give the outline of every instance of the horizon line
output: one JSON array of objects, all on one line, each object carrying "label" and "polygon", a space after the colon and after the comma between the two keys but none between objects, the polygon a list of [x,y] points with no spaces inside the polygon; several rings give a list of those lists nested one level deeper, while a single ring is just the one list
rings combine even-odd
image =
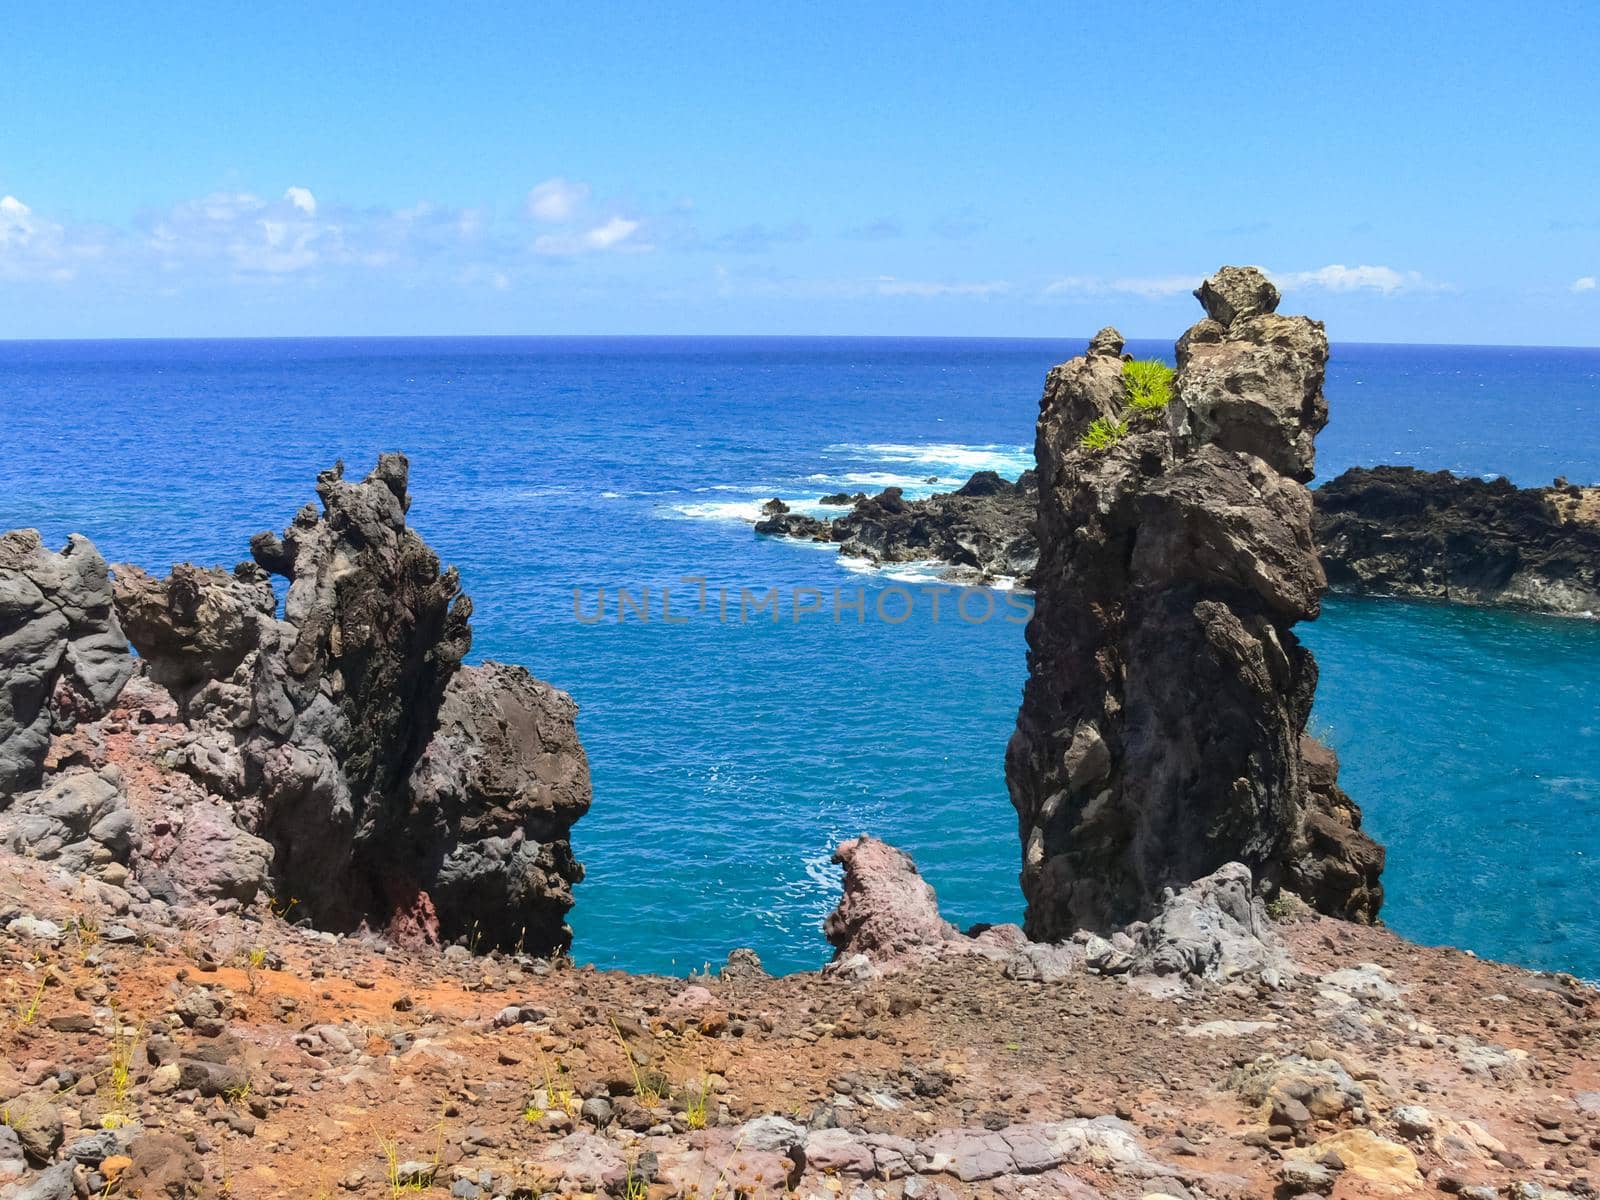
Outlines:
[{"label": "horizon line", "polygon": [[[356,334],[194,335],[161,336],[149,335],[79,337],[0,338],[0,347],[36,345],[155,343],[284,342],[492,340],[608,340],[629,339],[661,341],[695,339],[718,340],[793,340],[1047,342],[1088,342],[1095,335],[878,334],[779,333],[592,333]],[[1330,339],[1329,345],[1458,349],[1600,350],[1600,343],[1589,345],[1524,343],[1429,342],[1348,340]],[[1166,337],[1126,336],[1126,342],[1166,342]]]}]

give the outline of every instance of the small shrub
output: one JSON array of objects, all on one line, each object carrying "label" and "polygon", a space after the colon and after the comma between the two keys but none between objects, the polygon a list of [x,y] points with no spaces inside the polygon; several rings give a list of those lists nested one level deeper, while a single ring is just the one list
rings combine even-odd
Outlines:
[{"label": "small shrub", "polygon": [[1107,418],[1098,418],[1091,423],[1081,440],[1081,444],[1084,449],[1097,453],[1106,451],[1124,439],[1128,433],[1128,427],[1124,422],[1111,420]]},{"label": "small shrub", "polygon": [[635,1089],[634,1096],[644,1108],[653,1108],[659,1105],[670,1089],[658,1072],[647,1069],[643,1073],[634,1058],[615,1018],[611,1018],[611,1025],[623,1054],[624,1061],[632,1073]]},{"label": "small shrub", "polygon": [[19,1029],[24,1029],[32,1025],[38,1016],[49,980],[48,975],[42,979],[30,999],[26,999],[16,1007],[15,1022]]},{"label": "small shrub", "polygon": [[703,1130],[706,1126],[709,1101],[712,1090],[708,1076],[703,1075],[698,1081],[693,1081],[686,1085],[682,1095],[685,1120],[690,1130]]},{"label": "small shrub", "polygon": [[109,1130],[123,1127],[131,1121],[129,1100],[133,1081],[132,1073],[135,1044],[133,1032],[124,1032],[113,1007],[113,1038],[111,1058],[107,1073],[107,1087],[110,1109],[102,1118],[102,1127]]}]

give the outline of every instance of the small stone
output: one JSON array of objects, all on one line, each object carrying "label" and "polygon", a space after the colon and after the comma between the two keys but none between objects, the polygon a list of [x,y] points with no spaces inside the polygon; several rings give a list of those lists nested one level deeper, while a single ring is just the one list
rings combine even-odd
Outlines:
[{"label": "small stone", "polygon": [[159,1067],[153,1072],[147,1085],[149,1091],[155,1095],[165,1095],[177,1090],[180,1079],[180,1071],[177,1063],[168,1063]]},{"label": "small stone", "polygon": [[1403,1136],[1417,1138],[1431,1137],[1437,1129],[1436,1117],[1426,1108],[1419,1105],[1406,1105],[1396,1108],[1391,1114],[1391,1118],[1396,1128]]},{"label": "small stone", "polygon": [[1280,1169],[1280,1175],[1285,1186],[1300,1191],[1325,1192],[1333,1185],[1334,1177],[1332,1172],[1320,1164],[1303,1160],[1290,1159],[1283,1162]]},{"label": "small stone", "polygon": [[431,1185],[437,1169],[433,1162],[406,1161],[398,1164],[394,1172],[394,1183],[402,1188],[413,1188],[421,1190]]},{"label": "small stone", "polygon": [[49,1163],[63,1140],[63,1122],[61,1114],[54,1105],[37,1097],[25,1097],[8,1104],[6,1114],[6,1123],[11,1128],[29,1161],[41,1166]]}]

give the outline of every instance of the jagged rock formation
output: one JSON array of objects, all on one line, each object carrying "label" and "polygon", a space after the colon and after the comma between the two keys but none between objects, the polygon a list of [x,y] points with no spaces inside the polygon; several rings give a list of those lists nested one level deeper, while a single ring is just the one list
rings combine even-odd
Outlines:
[{"label": "jagged rock formation", "polygon": [[[572,857],[566,833],[590,802],[587,763],[576,735],[572,700],[514,667],[461,667],[470,643],[470,602],[422,539],[406,525],[408,463],[390,453],[359,484],[344,480],[342,464],[318,477],[323,512],[307,504],[281,536],[263,532],[251,540],[254,561],[229,571],[180,565],[164,580],[118,566],[114,596],[124,626],[155,681],[170,690],[191,733],[173,748],[173,763],[231,804],[249,832],[270,844],[274,887],[320,926],[349,930],[362,923],[540,953],[566,949],[571,936],[563,920],[582,869]],[[281,618],[269,575],[289,580]]]},{"label": "jagged rock formation", "polygon": [[39,786],[52,733],[70,730],[78,721],[102,715],[132,673],[133,663],[115,616],[105,562],[88,539],[73,534],[62,553],[46,551],[36,530],[22,529],[0,535],[0,804],[11,794]]},{"label": "jagged rock formation", "polygon": [[879,564],[925,560],[941,560],[967,576],[1025,578],[1031,574],[1039,553],[1032,529],[1036,504],[1036,479],[1030,470],[1013,483],[990,471],[978,471],[958,490],[908,502],[899,487],[890,487],[874,496],[824,496],[823,503],[852,503],[852,511],[835,519],[822,519],[789,511],[781,502],[768,502],[769,514],[755,525],[756,533],[839,544],[841,553]]},{"label": "jagged rock formation", "polygon": [[[1325,582],[1311,531],[1314,438],[1328,417],[1321,388],[1328,347],[1320,322],[1275,314],[1277,292],[1259,271],[1229,268],[1210,278],[1197,293],[1208,313],[1177,344],[1178,372],[1164,419],[1128,414],[1119,333],[1104,329],[1085,354],[1050,371],[1036,431],[1039,499],[1035,614],[1028,628],[1030,674],[1007,759],[1007,778],[1024,845],[1023,885],[1030,937],[1056,941],[1081,928],[1109,930],[1152,915],[1167,888],[1180,888],[1235,860],[1246,865],[1262,888],[1290,887],[1327,912],[1371,920],[1381,904],[1382,851],[1359,829],[1359,811],[1332,782],[1337,766],[1304,735],[1316,683],[1316,663],[1291,632],[1296,622],[1316,618]],[[1097,419],[1127,431],[1106,449],[1087,449],[1083,437]]]},{"label": "jagged rock formation", "polygon": [[1558,613],[1600,613],[1600,488],[1581,488],[1559,480],[1553,487],[1520,489],[1503,478],[1489,481],[1403,467],[1355,468],[1316,489],[1315,527],[1330,585],[1336,591],[1518,607]]},{"label": "jagged rock formation", "polygon": [[[222,912],[272,896],[293,915],[336,930],[370,925],[422,940],[466,938],[477,945],[549,953],[570,944],[565,918],[583,870],[572,855],[567,831],[590,803],[589,777],[570,698],[513,666],[461,667],[470,643],[470,602],[406,521],[408,463],[386,454],[368,479],[351,484],[338,466],[317,481],[324,510],[307,505],[284,533],[253,538],[254,561],[228,571],[179,565],[163,580],[126,565],[115,578],[87,540],[75,537],[63,554],[45,553],[32,530],[0,536],[0,848],[92,878],[133,905],[207,905]],[[270,575],[289,580],[281,618]],[[129,654],[123,628],[141,652],[137,663]]]}]

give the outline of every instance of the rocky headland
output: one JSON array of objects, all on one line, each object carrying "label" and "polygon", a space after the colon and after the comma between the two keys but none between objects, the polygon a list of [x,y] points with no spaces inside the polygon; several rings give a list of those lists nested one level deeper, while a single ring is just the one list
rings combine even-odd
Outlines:
[{"label": "rocky headland", "polygon": [[1545,488],[1519,488],[1502,478],[1490,481],[1400,467],[1351,470],[1316,489],[1315,530],[1330,585],[1334,591],[1513,607],[1562,614],[1600,615],[1600,487],[1581,487],[1559,480]]},{"label": "rocky headland", "polygon": [[[1487,480],[1405,467],[1354,468],[1312,489],[1313,535],[1330,590],[1343,594],[1420,599],[1578,616],[1600,616],[1600,487],[1583,487],[1559,479],[1549,487],[1520,488],[1503,478]],[[841,553],[881,566],[914,561],[943,563],[952,582],[987,584],[1002,580],[1033,589],[1039,556],[1037,474],[1029,470],[1013,482],[985,470],[955,491],[907,501],[896,486],[874,495],[826,496],[823,502],[849,507],[840,517],[821,517],[794,512],[778,497],[755,524],[756,533],[837,545]]]},{"label": "rocky headland", "polygon": [[1309,491],[1327,345],[1318,322],[1276,314],[1277,293],[1258,271],[1225,267],[1197,293],[1208,314],[1178,343],[1178,372],[1159,393],[1137,391],[1114,330],[1049,374],[1039,414],[1037,483],[976,477],[957,502],[854,503],[852,537],[888,562],[930,546],[977,574],[1026,559],[994,512],[1026,509],[1037,593],[1023,703],[1004,765],[1019,823],[1026,924],[955,927],[908,855],[868,835],[838,846],[844,893],[823,931],[836,953],[824,970],[773,979],[750,950],[734,950],[719,972],[683,980],[577,968],[565,954],[577,867],[567,836],[591,797],[571,699],[514,666],[466,666],[472,605],[406,521],[408,464],[390,454],[360,483],[332,469],[286,530],[252,539],[252,560],[230,570],[179,565],[165,578],[106,564],[82,538],[53,555],[27,530],[0,542],[0,1200],[283,1196],[823,1200],[1346,1198],[1444,1194],[1475,1200],[1592,1197],[1600,1133],[1600,991],[1578,981],[1410,944],[1378,925],[1383,853],[1364,833],[1331,753],[1304,733],[1317,667],[1293,634],[1323,593]]}]

